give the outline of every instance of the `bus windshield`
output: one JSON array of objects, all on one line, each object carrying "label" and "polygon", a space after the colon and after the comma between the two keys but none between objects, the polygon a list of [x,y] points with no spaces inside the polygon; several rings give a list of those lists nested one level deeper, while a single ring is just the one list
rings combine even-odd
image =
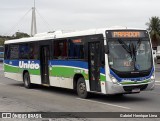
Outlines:
[{"label": "bus windshield", "polygon": [[111,38],[113,39],[109,39],[108,43],[109,49],[109,64],[110,68],[120,72],[127,72],[142,71],[149,70],[152,66],[152,59],[151,48],[149,39],[142,38],[140,39],[136,38],[128,39],[122,38],[124,39],[118,39]]}]

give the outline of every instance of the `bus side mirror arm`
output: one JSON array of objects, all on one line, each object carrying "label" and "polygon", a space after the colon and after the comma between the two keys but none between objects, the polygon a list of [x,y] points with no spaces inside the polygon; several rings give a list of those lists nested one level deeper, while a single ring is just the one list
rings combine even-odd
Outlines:
[{"label": "bus side mirror arm", "polygon": [[104,45],[104,48],[105,54],[109,54],[109,50],[108,45]]}]

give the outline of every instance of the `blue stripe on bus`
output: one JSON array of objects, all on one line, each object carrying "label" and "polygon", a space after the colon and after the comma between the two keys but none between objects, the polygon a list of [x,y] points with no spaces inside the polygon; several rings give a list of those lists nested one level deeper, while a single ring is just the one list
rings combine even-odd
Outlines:
[{"label": "blue stripe on bus", "polygon": [[4,63],[10,65],[15,66],[19,66],[19,61],[17,60],[4,60]]},{"label": "blue stripe on bus", "polygon": [[28,61],[35,63],[41,64],[40,63],[40,61],[38,60],[4,60],[4,63],[12,66],[16,66],[19,67],[19,61],[24,61],[24,63],[28,63]]},{"label": "blue stripe on bus", "polygon": [[[53,60],[49,62],[51,62],[51,65],[57,65],[66,66],[70,66],[80,68],[88,69],[88,62],[82,61],[71,61],[61,60],[55,61],[57,60]],[[105,74],[105,69],[101,67],[100,69],[100,73]]]},{"label": "blue stripe on bus", "polygon": [[88,69],[88,63],[83,61],[71,61],[61,60],[55,61],[57,60],[53,60],[49,62],[51,62],[51,65],[58,65],[67,66],[71,66],[81,68]]},{"label": "blue stripe on bus", "polygon": [[123,82],[121,81],[125,80],[138,81],[149,79],[152,75],[154,71],[154,69],[153,67],[149,75],[144,77],[132,78],[121,78],[110,69],[110,74],[116,78],[119,82]]}]

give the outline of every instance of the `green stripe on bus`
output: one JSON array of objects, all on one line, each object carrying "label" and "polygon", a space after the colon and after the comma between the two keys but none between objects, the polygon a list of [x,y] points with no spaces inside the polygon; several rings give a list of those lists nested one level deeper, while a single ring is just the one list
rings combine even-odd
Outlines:
[{"label": "green stripe on bus", "polygon": [[[63,67],[59,66],[61,67],[53,67],[51,71],[50,70],[50,75],[53,76],[58,77],[73,78],[73,76],[77,73],[79,73],[83,75],[86,80],[88,80],[89,79],[88,74],[86,74],[84,69],[77,68],[67,67]],[[103,81],[107,80],[106,79],[106,76],[105,76],[101,74],[100,76],[100,80]]]},{"label": "green stripe on bus", "polygon": [[131,84],[140,84],[147,83],[151,80],[144,80],[146,81],[138,82],[121,82],[120,84],[124,85]]},{"label": "green stripe on bus", "polygon": [[40,70],[38,69],[39,70],[34,69],[22,69],[18,67],[13,66],[4,64],[4,71],[7,72],[18,73],[22,73],[23,71],[24,70],[28,70],[31,75],[40,75]]},{"label": "green stripe on bus", "polygon": [[12,66],[8,65],[4,65],[4,68],[5,72],[9,72],[18,73],[19,72],[19,68]]},{"label": "green stripe on bus", "polygon": [[106,81],[106,76],[101,74],[100,77],[101,82],[102,81]]},{"label": "green stripe on bus", "polygon": [[[51,76],[62,77],[64,77],[69,78],[74,76],[76,70],[77,71],[82,71],[79,69],[66,67],[53,67],[51,71],[50,70]],[[83,74],[83,73],[82,72],[82,74]]]}]

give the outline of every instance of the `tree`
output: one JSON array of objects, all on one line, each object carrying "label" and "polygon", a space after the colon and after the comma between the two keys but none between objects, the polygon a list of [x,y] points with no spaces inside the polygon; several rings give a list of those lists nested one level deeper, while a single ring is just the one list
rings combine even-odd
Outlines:
[{"label": "tree", "polygon": [[148,20],[150,21],[145,24],[149,27],[147,28],[149,31],[152,42],[153,47],[158,47],[156,46],[160,45],[160,21],[159,17],[153,16],[155,17],[152,17]]},{"label": "tree", "polygon": [[5,39],[1,38],[0,39],[0,46],[3,45],[4,45],[4,43]]},{"label": "tree", "polygon": [[25,37],[31,37],[26,33],[20,32],[16,32],[14,35],[10,36],[0,36],[0,45],[4,45],[4,42],[8,40],[17,39]]},{"label": "tree", "polygon": [[31,37],[26,33],[20,32],[16,32],[12,37],[15,39],[16,39],[27,37]]}]

